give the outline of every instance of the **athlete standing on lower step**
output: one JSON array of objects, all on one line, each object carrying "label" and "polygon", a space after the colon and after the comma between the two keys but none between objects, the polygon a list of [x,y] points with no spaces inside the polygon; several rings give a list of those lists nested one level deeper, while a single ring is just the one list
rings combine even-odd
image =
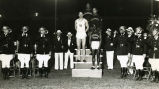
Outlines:
[{"label": "athlete standing on lower step", "polygon": [[97,69],[100,69],[100,50],[102,38],[101,34],[101,30],[94,25],[93,30],[90,36],[90,46],[92,53],[92,65],[91,69],[95,69],[95,57],[97,54]]}]

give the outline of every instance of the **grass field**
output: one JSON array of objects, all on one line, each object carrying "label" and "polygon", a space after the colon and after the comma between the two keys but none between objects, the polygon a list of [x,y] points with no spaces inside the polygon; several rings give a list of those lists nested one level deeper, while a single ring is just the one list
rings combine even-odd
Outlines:
[{"label": "grass field", "polygon": [[91,78],[72,78],[71,75],[71,70],[57,71],[52,71],[49,76],[49,78],[39,78],[39,77],[28,79],[12,78],[9,80],[3,80],[1,77],[0,82],[0,89],[159,89],[159,83],[149,83],[151,82],[145,79],[141,81],[136,81],[132,79],[129,77],[126,79],[120,79],[120,71],[119,69],[115,69],[111,71],[109,70],[104,70],[104,74],[102,78],[101,79]]}]

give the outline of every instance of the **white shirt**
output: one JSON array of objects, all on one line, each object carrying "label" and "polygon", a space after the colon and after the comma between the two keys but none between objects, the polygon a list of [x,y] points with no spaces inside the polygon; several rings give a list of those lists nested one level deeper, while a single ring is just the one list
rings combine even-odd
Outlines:
[{"label": "white shirt", "polygon": [[82,33],[84,32],[85,34],[86,30],[86,24],[87,20],[83,18],[84,19],[77,19],[76,22],[77,28],[77,32]]},{"label": "white shirt", "polygon": [[71,43],[71,39],[68,39],[68,45],[69,47]]}]

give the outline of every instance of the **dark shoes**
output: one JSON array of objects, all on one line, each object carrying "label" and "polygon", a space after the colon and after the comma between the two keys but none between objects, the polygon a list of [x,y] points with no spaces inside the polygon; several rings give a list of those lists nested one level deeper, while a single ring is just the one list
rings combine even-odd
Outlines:
[{"label": "dark shoes", "polygon": [[92,70],[95,69],[95,66],[92,66],[91,68]]}]

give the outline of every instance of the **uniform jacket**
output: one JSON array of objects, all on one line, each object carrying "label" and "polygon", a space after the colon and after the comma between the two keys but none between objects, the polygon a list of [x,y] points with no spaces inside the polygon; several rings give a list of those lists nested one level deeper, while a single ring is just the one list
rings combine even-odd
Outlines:
[{"label": "uniform jacket", "polygon": [[15,48],[17,47],[14,46],[14,42],[15,40],[12,34],[7,34],[6,36],[3,32],[0,36],[0,50],[1,52],[0,53],[3,54],[14,54],[15,52]]},{"label": "uniform jacket", "polygon": [[24,53],[29,54],[33,52],[33,46],[34,48],[33,44],[33,41],[30,35],[28,33],[26,34],[21,34],[18,38],[19,44],[19,46],[18,50],[19,48],[18,53]]},{"label": "uniform jacket", "polygon": [[129,52],[130,54],[130,43],[129,43],[127,34],[123,34],[122,36],[121,34],[117,36],[114,43],[115,48],[117,55],[128,55]]},{"label": "uniform jacket", "polygon": [[104,50],[109,51],[114,51],[114,38],[111,36],[105,35],[104,40]]},{"label": "uniform jacket", "polygon": [[42,37],[40,33],[40,36],[39,34],[36,40],[35,44],[37,44],[37,51],[36,49],[37,54],[49,54],[49,53],[51,50],[51,41],[48,36],[49,35],[46,35]]},{"label": "uniform jacket", "polygon": [[[159,56],[159,38],[156,40],[152,37],[148,39],[148,43],[150,43],[148,45],[149,49],[148,53],[149,51],[149,58],[157,58],[158,60]],[[155,46],[157,49],[158,50],[154,50]]]},{"label": "uniform jacket", "polygon": [[130,52],[134,55],[141,55],[146,54],[146,51],[147,47],[144,40],[142,36],[138,37],[139,36],[134,36],[132,40],[131,48],[132,50],[131,51],[133,52]]}]

